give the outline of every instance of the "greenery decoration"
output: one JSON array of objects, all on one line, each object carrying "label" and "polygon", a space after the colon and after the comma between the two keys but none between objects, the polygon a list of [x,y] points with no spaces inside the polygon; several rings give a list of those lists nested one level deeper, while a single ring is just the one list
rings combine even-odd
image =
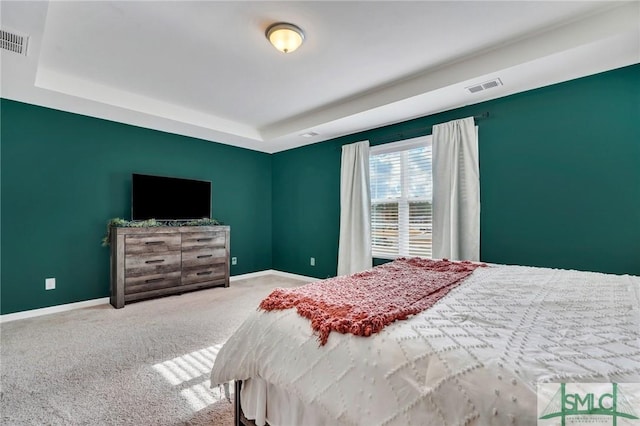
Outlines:
[{"label": "greenery decoration", "polygon": [[175,220],[167,221],[159,221],[155,219],[151,219],[139,221],[130,221],[120,218],[112,218],[107,223],[107,231],[102,240],[102,246],[110,246],[111,230],[114,227],[148,227],[171,226],[209,226],[222,225],[218,220],[205,218],[186,221],[179,221]]}]

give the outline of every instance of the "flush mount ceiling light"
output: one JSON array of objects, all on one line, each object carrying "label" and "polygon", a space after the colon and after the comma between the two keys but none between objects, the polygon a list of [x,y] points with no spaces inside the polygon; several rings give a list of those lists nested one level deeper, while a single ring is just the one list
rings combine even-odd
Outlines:
[{"label": "flush mount ceiling light", "polygon": [[298,27],[289,23],[278,22],[268,27],[265,34],[267,38],[275,48],[284,53],[290,53],[296,50],[303,42],[305,37],[303,31]]}]

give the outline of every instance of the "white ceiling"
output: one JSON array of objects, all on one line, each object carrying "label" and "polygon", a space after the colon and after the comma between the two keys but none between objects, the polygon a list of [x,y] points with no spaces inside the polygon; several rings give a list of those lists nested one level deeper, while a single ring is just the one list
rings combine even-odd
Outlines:
[{"label": "white ceiling", "polygon": [[[1,1],[1,28],[30,36],[27,57],[2,50],[1,97],[271,153],[494,98],[640,62],[640,2],[582,1],[465,1],[342,2],[338,1],[194,1],[73,1]],[[264,35],[265,28],[277,21],[292,22],[305,30],[306,41],[295,53],[282,54],[269,45]],[[498,77],[505,85],[471,95],[464,88]],[[308,139],[300,135],[312,131],[320,135]]]}]

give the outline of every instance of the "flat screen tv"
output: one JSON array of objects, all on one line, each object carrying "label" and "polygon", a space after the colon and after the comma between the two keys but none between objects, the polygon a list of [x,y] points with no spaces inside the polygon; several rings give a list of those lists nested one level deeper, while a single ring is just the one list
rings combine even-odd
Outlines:
[{"label": "flat screen tv", "polygon": [[132,220],[145,220],[149,219],[164,220],[187,220],[207,218],[211,218],[211,182],[207,181],[139,174],[132,174]]}]

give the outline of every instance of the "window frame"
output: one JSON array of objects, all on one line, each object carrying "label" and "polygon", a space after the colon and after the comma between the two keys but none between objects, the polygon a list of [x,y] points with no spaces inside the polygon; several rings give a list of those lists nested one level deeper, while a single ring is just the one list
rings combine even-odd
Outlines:
[{"label": "window frame", "polygon": [[[372,258],[391,260],[407,256],[416,256],[409,254],[409,240],[410,218],[409,214],[411,202],[425,202],[433,203],[433,199],[424,198],[409,198],[408,193],[408,176],[407,172],[408,164],[408,151],[415,148],[429,146],[433,147],[431,134],[417,137],[370,147],[369,158],[376,155],[398,152],[402,152],[401,159],[401,194],[400,198],[392,199],[393,202],[398,204],[398,219],[397,223],[398,233],[398,253],[408,253],[395,255],[376,253],[373,244],[373,226],[371,226],[371,242]],[[374,204],[386,204],[384,200],[374,200],[372,196],[370,187],[370,219]],[[433,221],[431,225],[433,228]]]}]

